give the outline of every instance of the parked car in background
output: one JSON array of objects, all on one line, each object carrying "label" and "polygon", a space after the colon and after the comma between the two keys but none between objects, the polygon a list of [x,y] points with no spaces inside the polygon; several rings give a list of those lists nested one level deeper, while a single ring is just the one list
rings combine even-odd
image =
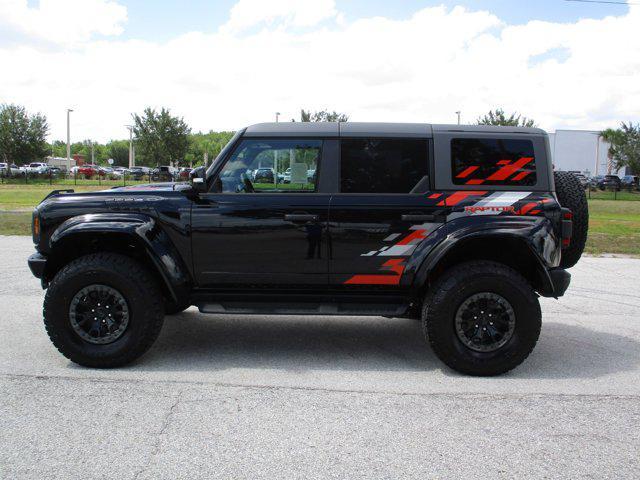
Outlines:
[{"label": "parked car in background", "polygon": [[183,181],[188,181],[190,177],[190,173],[192,172],[192,169],[187,167],[183,167],[179,169],[178,174],[178,180]]},{"label": "parked car in background", "polygon": [[256,170],[254,174],[253,181],[257,183],[274,183],[274,172],[272,168],[261,167]]},{"label": "parked car in background", "polygon": [[591,179],[589,180],[589,184],[591,188],[599,188],[599,183],[604,179],[604,175],[598,175],[591,177]]},{"label": "parked car in background", "polygon": [[168,182],[173,182],[176,178],[176,168],[169,166],[161,166],[152,170],[151,175],[151,181]]},{"label": "parked car in background", "polygon": [[48,170],[49,175],[54,176],[58,176],[62,174],[62,170],[58,167],[54,166],[50,166],[52,167],[49,167],[49,172]]},{"label": "parked car in background", "polygon": [[621,178],[621,187],[625,189],[631,190],[635,190],[639,189],[640,182],[640,178],[638,176],[630,175],[626,175]]},{"label": "parked car in background", "polygon": [[17,165],[4,162],[0,163],[0,175],[5,176],[17,176],[22,174],[23,173],[19,167]]},{"label": "parked car in background", "polygon": [[77,175],[81,175],[85,177],[86,178],[91,178],[97,175],[99,171],[99,167],[95,165],[91,164],[85,164],[77,167]]},{"label": "parked car in background", "polygon": [[621,188],[621,182],[620,178],[616,175],[606,175],[598,181],[597,187],[602,190],[614,190],[619,191]]},{"label": "parked car in background", "polygon": [[49,167],[46,163],[40,162],[33,162],[23,166],[22,169],[26,174],[33,175],[43,174],[48,173]]},{"label": "parked car in background", "polygon": [[112,175],[115,177],[122,178],[124,175],[129,173],[129,170],[123,167],[114,167],[113,170]]},{"label": "parked car in background", "polygon": [[133,166],[128,169],[128,174],[130,179],[137,181],[147,179],[148,181],[152,170],[147,167],[141,166]]},{"label": "parked car in background", "polygon": [[579,181],[583,188],[585,188],[588,186],[589,182],[588,178],[582,173],[578,172],[572,172],[574,175]]}]

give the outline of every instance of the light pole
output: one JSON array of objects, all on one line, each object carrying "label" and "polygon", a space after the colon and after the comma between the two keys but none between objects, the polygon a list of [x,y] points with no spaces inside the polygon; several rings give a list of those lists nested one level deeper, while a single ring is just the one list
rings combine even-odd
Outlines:
[{"label": "light pole", "polygon": [[125,125],[129,130],[130,135],[129,154],[129,167],[130,169],[133,165],[133,145],[132,141],[133,137],[132,138],[133,132],[133,126],[129,125]]},{"label": "light pole", "polygon": [[279,120],[280,112],[276,112],[275,114],[276,122],[276,124]]},{"label": "light pole", "polygon": [[457,111],[455,112],[457,115],[457,124],[460,125],[461,123],[461,111]]},{"label": "light pole", "polygon": [[71,155],[70,134],[70,113],[74,111],[71,109],[67,109],[67,173],[70,173],[71,167]]}]

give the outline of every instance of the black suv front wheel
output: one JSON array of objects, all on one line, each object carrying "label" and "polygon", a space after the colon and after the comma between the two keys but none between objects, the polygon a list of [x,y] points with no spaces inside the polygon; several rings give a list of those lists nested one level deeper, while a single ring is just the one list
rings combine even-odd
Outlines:
[{"label": "black suv front wheel", "polygon": [[81,257],[68,264],[56,274],[46,293],[43,312],[45,327],[52,342],[63,355],[79,365],[97,368],[108,368],[121,366],[134,360],[148,350],[157,337],[162,327],[164,315],[164,301],[155,279],[141,264],[126,256],[110,253],[98,253]]},{"label": "black suv front wheel", "polygon": [[480,376],[490,376],[502,374],[521,364],[532,351],[539,337],[541,326],[541,313],[537,296],[527,281],[512,269],[502,264],[486,261],[480,261],[461,264],[445,272],[430,289],[423,304],[422,319],[426,337],[436,355],[451,368],[465,374]]}]

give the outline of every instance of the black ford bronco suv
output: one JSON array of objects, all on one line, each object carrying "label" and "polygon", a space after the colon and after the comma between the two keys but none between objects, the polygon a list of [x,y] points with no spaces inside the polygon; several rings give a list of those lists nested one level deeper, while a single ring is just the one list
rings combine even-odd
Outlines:
[{"label": "black ford bronco suv", "polygon": [[195,169],[189,183],[150,184],[79,194],[68,191],[52,192],[33,212],[33,239],[37,252],[28,259],[29,267],[45,288],[44,321],[49,337],[62,354],[80,365],[102,368],[122,366],[143,354],[159,335],[164,317],[194,305],[203,313],[323,315],[363,315],[421,319],[426,337],[437,356],[452,369],[471,375],[498,375],[522,363],[536,345],[542,324],[538,296],[562,297],[570,282],[569,268],[579,260],[586,240],[588,212],[583,188],[571,173],[553,172],[547,135],[539,129],[371,123],[271,123],[251,126],[238,132],[208,169]]}]

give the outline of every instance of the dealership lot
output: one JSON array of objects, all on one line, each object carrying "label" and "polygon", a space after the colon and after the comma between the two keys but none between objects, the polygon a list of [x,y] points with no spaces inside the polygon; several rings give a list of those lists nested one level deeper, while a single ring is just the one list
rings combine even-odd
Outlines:
[{"label": "dealership lot", "polygon": [[216,476],[226,478],[423,478],[427,477],[488,478],[639,478],[640,438],[640,259],[586,258],[573,270],[574,280],[563,300],[543,299],[544,328],[536,350],[524,365],[504,377],[488,379],[463,377],[445,369],[424,345],[419,322],[373,318],[204,316],[194,309],[167,319],[161,336],[150,352],[132,366],[104,372],[77,367],[58,354],[47,338],[41,321],[42,291],[25,264],[33,249],[29,237],[0,237],[0,389],[0,478],[187,478]]}]

